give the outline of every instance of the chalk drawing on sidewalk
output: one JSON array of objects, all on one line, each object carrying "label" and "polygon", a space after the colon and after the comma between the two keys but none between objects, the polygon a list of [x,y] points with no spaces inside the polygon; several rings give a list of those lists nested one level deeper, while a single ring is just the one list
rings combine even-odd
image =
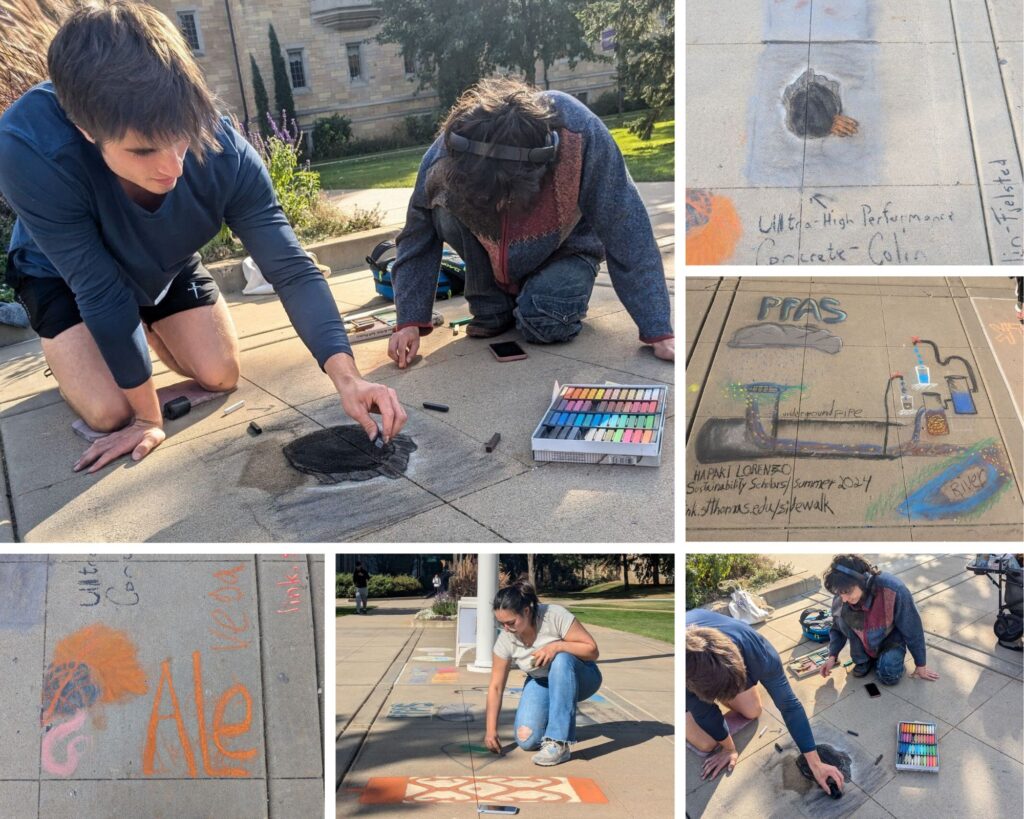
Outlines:
[{"label": "chalk drawing on sidewalk", "polygon": [[412,667],[409,671],[409,675],[406,680],[406,684],[417,685],[428,684],[433,668],[418,668]]},{"label": "chalk drawing on sidewalk", "polygon": [[472,705],[454,704],[448,704],[439,708],[436,714],[437,718],[445,721],[454,722],[473,722],[480,713],[480,708]]},{"label": "chalk drawing on sidewalk", "polygon": [[[91,737],[76,734],[84,727],[89,709],[95,706],[121,703],[146,693],[148,689],[146,676],[137,659],[137,650],[126,634],[101,624],[92,624],[72,633],[57,643],[43,680],[41,723],[46,729],[41,745],[41,763],[44,770],[56,776],[69,777],[74,773],[85,750],[92,741]],[[62,723],[56,721],[62,717],[71,718]]]},{"label": "chalk drawing on sidewalk", "polygon": [[437,669],[431,678],[430,684],[448,684],[458,682],[458,670],[454,667],[443,667]]},{"label": "chalk drawing on sidewalk", "polygon": [[360,804],[437,803],[473,803],[477,801],[504,803],[518,803],[606,804],[608,800],[594,780],[576,777],[487,777],[370,777],[359,798]]},{"label": "chalk drawing on sidewalk", "polygon": [[[463,742],[461,743],[449,743],[442,746],[441,750],[452,760],[466,769],[474,772],[484,768],[501,758],[489,750],[486,746]],[[472,760],[469,758],[472,752]]]},{"label": "chalk drawing on sidewalk", "polygon": [[[203,680],[201,651],[194,651],[192,655],[192,676],[196,737],[204,773],[208,777],[249,778],[254,773],[246,767],[229,765],[226,761],[244,762],[255,759],[259,752],[258,746],[236,750],[227,746],[226,740],[246,736],[252,727],[253,713],[253,699],[247,687],[241,683],[235,683],[222,693],[213,709],[212,722],[208,722],[205,698],[208,690]],[[148,777],[174,772],[161,761],[158,748],[163,748],[173,763],[183,758],[189,778],[198,778],[199,771],[190,735],[175,686],[171,663],[170,659],[162,661],[160,676],[154,696],[144,744],[142,771]],[[174,724],[177,747],[167,741],[160,743],[159,730],[162,722],[170,722]],[[160,709],[166,695],[171,711],[163,714]],[[229,710],[232,716],[241,716],[240,720],[232,722],[226,720]],[[222,761],[226,764],[217,767],[215,763]],[[215,752],[209,748],[212,739]]]},{"label": "chalk drawing on sidewalk", "polygon": [[730,199],[723,196],[715,196],[708,190],[688,188],[686,192],[686,265],[715,265],[725,263],[731,258],[743,231],[739,217]]},{"label": "chalk drawing on sidewalk", "polygon": [[839,353],[842,348],[842,339],[825,329],[810,325],[806,326],[788,325],[770,322],[738,328],[728,343],[728,347],[745,349],[782,348],[814,349],[832,355]]},{"label": "chalk drawing on sidewalk", "polygon": [[430,718],[433,714],[434,708],[434,704],[430,702],[412,702],[410,703],[393,703],[390,708],[386,718],[393,719],[420,718]]},{"label": "chalk drawing on sidewalk", "polygon": [[455,660],[452,656],[436,655],[425,655],[412,658],[414,662],[432,662],[436,663],[441,662],[451,662]]},{"label": "chalk drawing on sidewalk", "polygon": [[859,126],[857,121],[843,114],[839,82],[824,75],[816,74],[810,66],[799,78],[786,88],[783,94],[783,103],[786,113],[786,124],[791,133],[799,137],[816,139],[830,136],[851,137],[857,134]]}]

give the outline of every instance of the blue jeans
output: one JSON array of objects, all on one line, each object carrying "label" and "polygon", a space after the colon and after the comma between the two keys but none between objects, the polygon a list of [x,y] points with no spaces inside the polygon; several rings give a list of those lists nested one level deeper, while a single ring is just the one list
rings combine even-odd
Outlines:
[{"label": "blue jeans", "polygon": [[[906,644],[902,643],[889,647],[882,651],[875,661],[875,668],[876,680],[885,685],[895,685],[903,676],[905,670]],[[858,664],[866,663],[871,661],[860,640],[853,632],[848,632],[851,655],[852,659]]]},{"label": "blue jeans", "polygon": [[[548,678],[537,679],[528,677],[523,689],[515,720],[515,739],[520,748],[527,751],[539,749],[543,739],[550,739],[562,742],[576,742],[576,703],[589,698],[598,691],[602,682],[602,676],[595,662],[583,661],[566,652],[559,652],[551,661]],[[520,735],[521,727],[530,731],[524,740]]]},{"label": "blue jeans", "polygon": [[581,331],[598,269],[591,261],[581,256],[573,255],[554,260],[530,274],[524,281],[517,296],[512,296],[499,288],[494,278],[489,256],[472,232],[445,208],[434,208],[433,220],[436,233],[456,251],[466,263],[465,295],[475,325],[483,328],[500,330],[510,326],[514,322],[526,341],[533,343],[549,343],[569,341]]}]

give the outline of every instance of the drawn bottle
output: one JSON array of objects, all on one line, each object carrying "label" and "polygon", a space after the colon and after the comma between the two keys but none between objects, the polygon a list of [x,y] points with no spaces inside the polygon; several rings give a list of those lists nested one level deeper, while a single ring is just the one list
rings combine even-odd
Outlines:
[{"label": "drawn bottle", "polygon": [[901,375],[898,379],[900,394],[900,401],[901,405],[898,415],[911,415],[915,413],[913,396],[908,392],[904,378]]},{"label": "drawn bottle", "polygon": [[967,376],[957,375],[955,376],[946,376],[946,381],[950,391],[954,412],[957,414],[977,414],[976,407],[968,385],[968,381]]},{"label": "drawn bottle", "polygon": [[930,373],[927,365],[920,364],[915,367],[915,373],[917,380],[917,389],[930,386]]},{"label": "drawn bottle", "polygon": [[922,394],[925,411],[925,427],[928,434],[935,436],[948,435],[950,431],[943,402],[940,395],[934,392],[926,392]]}]

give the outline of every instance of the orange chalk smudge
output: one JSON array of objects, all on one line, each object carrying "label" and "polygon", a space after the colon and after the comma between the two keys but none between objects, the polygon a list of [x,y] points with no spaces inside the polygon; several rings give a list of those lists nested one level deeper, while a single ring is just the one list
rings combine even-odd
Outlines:
[{"label": "orange chalk smudge", "polygon": [[740,220],[730,200],[726,197],[705,195],[691,197],[691,192],[687,190],[687,206],[701,208],[703,223],[687,228],[686,243],[686,265],[715,265],[723,263],[730,258],[743,231]]},{"label": "orange chalk smudge", "polygon": [[99,691],[99,702],[116,703],[147,692],[148,686],[145,673],[138,661],[136,648],[125,634],[101,624],[93,624],[73,633],[56,644],[51,665],[54,669],[64,665],[64,670],[55,688],[55,696],[45,708],[41,720],[42,724],[48,723],[58,707],[60,694],[71,680],[78,666],[87,666],[89,673],[89,678]]}]

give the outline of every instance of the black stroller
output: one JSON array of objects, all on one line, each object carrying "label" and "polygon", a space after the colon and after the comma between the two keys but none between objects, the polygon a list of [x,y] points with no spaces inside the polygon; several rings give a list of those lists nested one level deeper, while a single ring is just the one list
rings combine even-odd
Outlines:
[{"label": "black stroller", "polygon": [[986,575],[999,590],[999,606],[995,623],[993,628],[1000,646],[1013,650],[1022,651],[1021,639],[1024,634],[1024,571],[1021,566],[1024,562],[1024,555],[992,555],[978,554],[972,562],[965,567],[976,575]]}]

